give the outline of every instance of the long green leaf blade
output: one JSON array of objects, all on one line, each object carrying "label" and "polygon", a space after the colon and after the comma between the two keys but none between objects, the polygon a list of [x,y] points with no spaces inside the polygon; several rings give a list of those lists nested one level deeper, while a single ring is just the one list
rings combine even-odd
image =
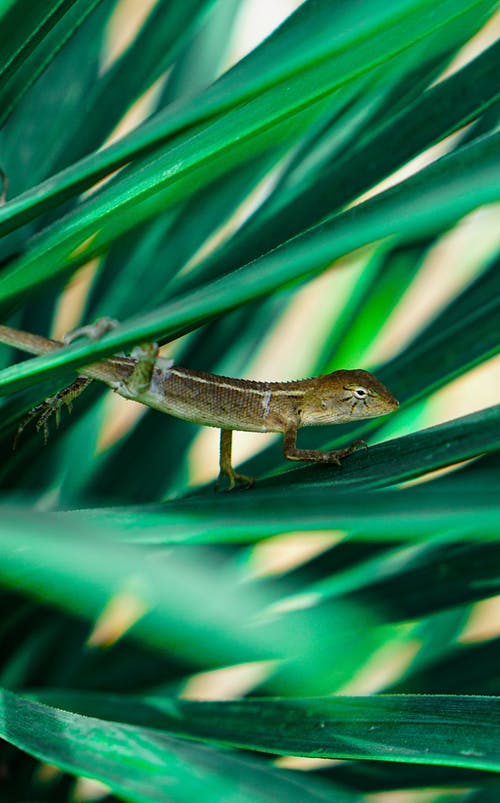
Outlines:
[{"label": "long green leaf blade", "polygon": [[[239,104],[267,91],[268,104],[276,109],[282,109],[283,93],[297,92],[304,103],[303,80],[308,80],[313,93],[330,91],[354,80],[360,73],[369,71],[428,34],[434,33],[451,20],[476,8],[479,17],[492,8],[493,3],[469,0],[441,3],[437,7],[426,0],[398,0],[397,14],[393,4],[389,10],[375,0],[370,0],[370,5],[333,7],[329,0],[321,0],[315,3],[307,2],[270,38],[196,100],[169,110],[115,145],[57,176],[57,181],[50,180],[9,205],[5,210],[0,209],[0,231],[7,231],[25,222],[54,203],[75,194],[113,170],[169,138],[188,126],[193,126],[232,107],[237,113]],[[250,119],[255,117],[255,109],[249,103]],[[329,69],[329,58],[335,60]]]},{"label": "long green leaf blade", "polygon": [[0,733],[8,742],[65,771],[100,780],[125,799],[139,803],[165,803],[166,799],[180,803],[191,803],[196,800],[218,803],[223,799],[244,803],[251,799],[261,803],[272,803],[279,798],[299,803],[305,799],[325,802],[334,798],[342,803],[350,803],[356,798],[341,788],[319,780],[295,778],[293,774],[277,770],[258,760],[187,743],[154,731],[72,714],[31,701],[3,690],[0,700]]},{"label": "long green leaf blade", "polygon": [[[442,159],[401,184],[315,228],[246,266],[183,296],[149,314],[123,325],[97,343],[72,348],[5,371],[0,377],[0,392],[17,389],[32,375],[48,375],[60,366],[75,367],[138,342],[162,338],[173,339],[217,315],[269,293],[292,281],[320,271],[341,255],[368,243],[387,237],[396,237],[402,241],[429,234],[449,225],[478,206],[500,200],[500,164],[498,158],[500,134],[488,137]],[[25,291],[31,284],[39,282],[37,263],[31,261],[6,273],[0,283],[0,299],[5,300]]]},{"label": "long green leaf blade", "polygon": [[[431,764],[500,771],[500,700],[495,697],[477,696],[415,695],[385,696],[289,699],[254,699],[211,703],[177,700],[146,699],[136,705],[137,717],[162,731],[215,744],[240,747],[274,753],[327,758],[342,758]],[[109,717],[110,708],[117,720],[121,719],[120,701],[118,697],[114,704],[104,700],[103,707]],[[134,710],[133,703],[129,709],[133,722]],[[80,702],[85,710],[85,695]],[[99,697],[95,707],[99,708]]]}]

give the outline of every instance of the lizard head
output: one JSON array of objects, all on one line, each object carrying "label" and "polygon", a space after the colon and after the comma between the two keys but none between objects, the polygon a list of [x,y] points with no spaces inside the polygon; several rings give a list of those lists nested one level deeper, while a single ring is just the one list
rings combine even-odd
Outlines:
[{"label": "lizard head", "polygon": [[318,377],[312,382],[304,398],[304,404],[301,413],[302,424],[307,425],[336,423],[346,423],[356,419],[371,418],[391,413],[398,408],[399,403],[388,389],[372,374],[363,370],[340,370]]}]

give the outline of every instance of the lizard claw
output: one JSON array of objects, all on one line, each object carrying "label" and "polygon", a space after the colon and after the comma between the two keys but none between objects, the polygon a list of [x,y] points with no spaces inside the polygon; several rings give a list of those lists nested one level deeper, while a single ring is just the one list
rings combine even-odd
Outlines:
[{"label": "lizard claw", "polygon": [[61,411],[64,405],[71,414],[73,400],[85,390],[88,385],[92,380],[84,376],[80,376],[69,386],[60,391],[53,396],[49,397],[39,404],[32,408],[28,414],[23,420],[19,426],[13,444],[14,451],[17,447],[21,436],[24,430],[33,419],[37,419],[35,426],[37,432],[42,431],[44,444],[47,444],[49,436],[49,430],[48,423],[51,416],[54,415],[57,429],[61,421]]},{"label": "lizard claw", "polygon": [[222,480],[226,476],[229,481],[229,487],[225,490],[230,491],[234,489],[237,483],[241,484],[246,489],[251,489],[255,483],[255,478],[237,473],[232,469],[222,469],[219,474],[219,476],[214,486],[214,491],[217,492],[222,488],[220,488]]},{"label": "lizard claw", "polygon": [[57,399],[57,393],[54,397],[49,397],[39,404],[30,410],[19,426],[13,442],[13,450],[16,449],[22,434],[24,430],[33,419],[37,419],[35,426],[37,432],[43,431],[43,439],[44,445],[47,445],[49,434],[48,422],[52,414],[55,416],[56,428],[59,427],[61,417],[60,412],[63,401]]},{"label": "lizard claw", "polygon": [[105,334],[120,324],[119,322],[109,317],[101,317],[94,324],[86,325],[79,327],[64,335],[63,341],[65,345],[69,345],[75,340],[80,337],[87,337],[92,341],[98,340]]},{"label": "lizard claw", "polygon": [[348,446],[347,447],[324,452],[324,462],[341,466],[341,460],[360,448],[368,448],[368,447],[365,441],[358,439]]}]

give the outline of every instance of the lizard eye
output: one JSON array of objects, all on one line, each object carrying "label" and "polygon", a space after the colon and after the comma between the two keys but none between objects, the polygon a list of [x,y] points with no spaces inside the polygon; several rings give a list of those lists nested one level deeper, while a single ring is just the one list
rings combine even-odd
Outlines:
[{"label": "lizard eye", "polygon": [[327,402],[326,401],[322,401],[321,404],[321,408],[324,410],[326,410],[328,406]]},{"label": "lizard eye", "polygon": [[367,397],[368,393],[364,388],[360,387],[354,389],[353,394],[357,399],[363,399]]}]

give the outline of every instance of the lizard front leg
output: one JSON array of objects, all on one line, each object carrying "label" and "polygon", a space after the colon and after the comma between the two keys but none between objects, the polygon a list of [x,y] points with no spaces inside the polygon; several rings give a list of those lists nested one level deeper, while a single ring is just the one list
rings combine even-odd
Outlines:
[{"label": "lizard front leg", "polygon": [[340,466],[342,459],[361,447],[367,448],[367,444],[362,440],[356,440],[347,447],[333,450],[302,449],[296,448],[297,428],[297,424],[290,424],[284,432],[284,436],[283,449],[285,458],[291,460],[296,461],[330,463]]},{"label": "lizard front leg", "polygon": [[221,429],[220,450],[220,471],[218,479],[215,485],[215,491],[219,490],[220,484],[224,476],[228,477],[229,483],[229,490],[232,490],[237,482],[242,484],[249,488],[253,486],[255,482],[254,478],[235,472],[232,466],[232,430]]},{"label": "lizard front leg", "polygon": [[[131,352],[131,357],[136,363],[131,375],[121,383],[132,398],[145,392],[149,389],[156,364],[159,350],[158,343],[146,343],[138,346]],[[117,320],[107,317],[101,317],[94,324],[82,326],[74,330],[64,337],[64,344],[69,344],[79,337],[84,336],[94,341],[98,340],[105,334],[119,325]]]},{"label": "lizard front leg", "polygon": [[128,391],[133,395],[144,393],[149,389],[153,375],[157,360],[159,348],[157,343],[147,343],[137,347],[131,352],[131,357],[137,361],[132,373],[125,383]]},{"label": "lizard front leg", "polygon": [[86,337],[93,341],[97,341],[105,334],[118,326],[118,321],[109,317],[101,317],[92,324],[82,326],[72,330],[64,336],[63,341],[65,345],[69,345],[75,340],[80,337]]}]

